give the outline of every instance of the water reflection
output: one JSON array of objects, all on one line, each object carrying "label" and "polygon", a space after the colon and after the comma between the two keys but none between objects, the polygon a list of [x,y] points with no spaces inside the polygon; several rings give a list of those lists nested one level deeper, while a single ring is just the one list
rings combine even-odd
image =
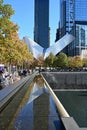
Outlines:
[{"label": "water reflection", "polygon": [[39,75],[34,79],[34,83],[33,84],[31,93],[27,102],[24,106],[20,111],[18,115],[18,116],[14,122],[14,124],[15,130],[42,130],[40,129],[45,130],[56,130],[61,129],[61,125],[58,114],[56,111],[56,108],[52,98],[49,93],[47,88],[41,76]]},{"label": "water reflection", "polygon": [[[49,126],[49,121],[48,123],[49,117],[48,119],[49,113],[49,95],[47,93],[43,93],[41,96],[34,100],[34,105],[33,109],[34,115],[34,130],[42,130],[40,129],[48,130]],[[44,125],[45,123],[45,127]]]},{"label": "water reflection", "polygon": [[32,102],[34,100],[44,93],[48,93],[48,91],[46,85],[45,86],[44,81],[40,75],[36,76],[34,80],[34,84],[30,95],[29,98],[28,103]]}]

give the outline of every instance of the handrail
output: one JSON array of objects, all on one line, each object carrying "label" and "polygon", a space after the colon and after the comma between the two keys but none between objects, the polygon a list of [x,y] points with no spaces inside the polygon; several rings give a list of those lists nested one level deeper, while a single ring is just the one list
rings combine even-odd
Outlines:
[{"label": "handrail", "polygon": [[61,117],[71,117],[69,115],[62,104],[61,103],[58,98],[53,91],[50,86],[47,82],[45,78],[44,78],[42,74],[41,75],[43,78],[52,96],[54,100],[58,110]]}]

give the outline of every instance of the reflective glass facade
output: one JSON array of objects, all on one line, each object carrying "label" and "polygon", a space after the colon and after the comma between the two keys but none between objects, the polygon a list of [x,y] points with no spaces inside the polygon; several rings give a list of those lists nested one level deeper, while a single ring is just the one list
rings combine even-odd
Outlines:
[{"label": "reflective glass facade", "polygon": [[87,25],[84,25],[76,24],[76,55],[81,55],[81,51],[84,49],[87,49]]},{"label": "reflective glass facade", "polygon": [[[67,52],[65,53],[71,56],[79,55],[81,54],[81,50],[85,48],[86,48],[87,44],[87,0],[59,0],[61,1],[60,4],[61,4],[60,7],[60,12],[63,12],[61,13],[60,14],[60,25],[61,33],[63,34],[60,35],[62,36],[64,35],[63,32],[64,33],[70,32],[71,33],[75,36],[75,41],[68,46],[68,47],[64,49],[64,52]],[[63,30],[65,30],[62,32],[62,31]]]},{"label": "reflective glass facade", "polygon": [[35,3],[35,9],[34,16],[35,14],[34,23],[34,41],[36,42],[44,48],[48,48],[49,46],[49,0],[35,0],[34,5]]},{"label": "reflective glass facade", "polygon": [[76,0],[75,3],[75,14],[76,28],[76,37],[75,44],[76,42],[75,51],[75,55],[81,55],[81,51],[84,49],[87,49],[87,0]]},{"label": "reflective glass facade", "polygon": [[78,21],[87,21],[87,0],[75,0],[75,20]]}]

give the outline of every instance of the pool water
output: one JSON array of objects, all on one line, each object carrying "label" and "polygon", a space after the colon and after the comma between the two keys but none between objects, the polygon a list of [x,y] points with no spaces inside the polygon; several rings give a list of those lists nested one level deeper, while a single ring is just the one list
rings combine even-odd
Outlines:
[{"label": "pool water", "polygon": [[[63,128],[62,124],[60,120],[60,116],[59,115],[55,104],[52,97],[49,92],[46,85],[45,85],[44,81],[40,75],[37,75],[34,79],[32,83],[27,88],[26,86],[15,95],[13,99],[7,106],[3,112],[1,113],[0,118],[1,116],[0,125],[0,129],[3,130],[63,130]],[[26,89],[26,91],[23,95],[23,93]],[[19,101],[19,106],[18,104]]]},{"label": "pool water", "polygon": [[65,90],[57,91],[59,90],[55,91],[54,91],[57,96],[67,111],[71,117],[73,117],[79,126],[80,127],[87,127],[87,90],[79,90],[77,91],[73,90],[69,90],[63,91]]}]

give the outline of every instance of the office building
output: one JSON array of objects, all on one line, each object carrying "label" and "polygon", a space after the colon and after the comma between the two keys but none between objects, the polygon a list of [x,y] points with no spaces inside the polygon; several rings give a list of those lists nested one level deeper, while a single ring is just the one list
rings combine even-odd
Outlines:
[{"label": "office building", "polygon": [[76,49],[75,47],[76,51],[76,55],[81,55],[81,51],[85,49],[87,49],[87,12],[86,14],[87,10],[87,5],[86,7],[87,3],[87,0],[76,0],[75,5],[75,25],[76,29],[75,27],[76,35]]},{"label": "office building", "polygon": [[87,6],[86,8],[87,2],[87,0],[60,0],[60,24],[59,28],[60,34],[58,31],[58,36],[59,38],[65,35],[67,32],[72,34],[76,37],[75,38],[74,42],[73,42],[66,47],[63,51],[64,52],[70,56],[80,55],[81,54],[81,50],[84,49],[86,49],[87,47],[87,12],[86,14],[87,10]]},{"label": "office building", "polygon": [[50,43],[49,44],[50,39],[49,41],[50,37],[49,39],[49,0],[35,0],[34,5],[35,3],[34,8],[35,6],[34,11],[35,11],[34,14],[35,15],[34,20],[34,41],[36,42],[45,49],[48,48]]},{"label": "office building", "polygon": [[[64,29],[62,28],[62,32],[60,31],[58,38],[63,31],[64,35],[62,35],[64,37],[60,37],[60,40],[59,40],[51,46],[49,46],[49,38],[50,40],[49,35],[49,0],[35,0],[35,17],[34,32],[34,41],[29,38],[30,37],[25,37],[23,38],[25,42],[28,46],[29,49],[33,55],[35,59],[37,59],[41,56],[43,56],[45,60],[50,54],[50,53],[54,53],[52,54],[56,55],[68,45],[74,40],[74,37],[70,34],[65,34]],[[65,8],[65,4],[64,2],[64,6]],[[63,13],[65,9],[64,9],[62,13]],[[63,16],[66,16],[64,14],[63,14]],[[59,26],[61,23],[60,21]],[[62,18],[63,19],[64,17],[62,17]],[[61,30],[60,28],[59,31],[60,30]]]}]

